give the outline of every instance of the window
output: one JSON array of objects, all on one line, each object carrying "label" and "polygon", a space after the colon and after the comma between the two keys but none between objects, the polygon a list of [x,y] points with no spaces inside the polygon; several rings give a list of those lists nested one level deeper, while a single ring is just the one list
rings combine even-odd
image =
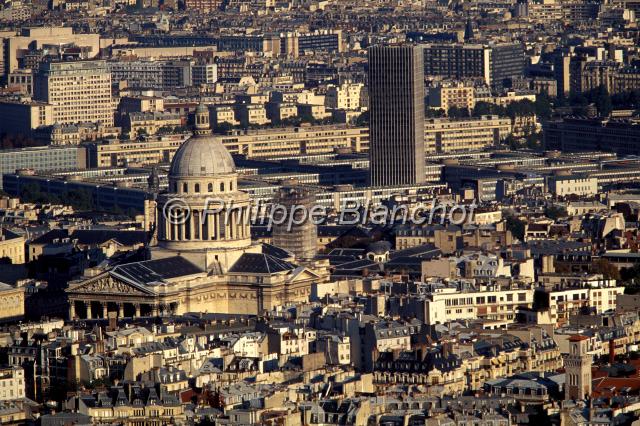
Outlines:
[{"label": "window", "polygon": [[183,192],[186,193],[188,192],[188,185],[187,183],[183,183]]},{"label": "window", "polygon": [[223,192],[224,192],[225,188],[224,182],[221,182],[220,185],[220,191]]},{"label": "window", "polygon": [[213,185],[214,184],[210,183],[208,185],[208,192],[213,192]]},{"label": "window", "polygon": [[194,191],[197,193],[201,192],[200,191],[200,184],[196,183],[194,187]]}]

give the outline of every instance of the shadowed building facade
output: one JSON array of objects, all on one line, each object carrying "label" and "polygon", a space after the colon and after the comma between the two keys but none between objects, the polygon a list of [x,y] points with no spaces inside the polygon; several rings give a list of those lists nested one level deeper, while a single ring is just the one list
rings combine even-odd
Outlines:
[{"label": "shadowed building facade", "polygon": [[424,116],[424,57],[422,48],[411,46],[376,46],[369,49],[370,140],[370,182],[372,186],[383,186],[424,183],[425,179]]}]

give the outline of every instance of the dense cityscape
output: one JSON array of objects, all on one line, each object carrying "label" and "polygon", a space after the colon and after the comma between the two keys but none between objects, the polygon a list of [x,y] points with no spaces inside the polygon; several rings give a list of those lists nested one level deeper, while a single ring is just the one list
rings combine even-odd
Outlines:
[{"label": "dense cityscape", "polygon": [[407,426],[640,426],[640,55],[639,0],[353,0],[0,0],[0,424],[8,425]]}]

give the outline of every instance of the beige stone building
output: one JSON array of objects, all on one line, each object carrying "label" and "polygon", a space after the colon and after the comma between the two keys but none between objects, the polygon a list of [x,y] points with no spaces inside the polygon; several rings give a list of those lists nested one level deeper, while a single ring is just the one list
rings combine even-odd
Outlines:
[{"label": "beige stone building", "polygon": [[16,234],[5,229],[0,228],[0,259],[5,258],[11,261],[11,264],[25,264],[25,237]]},{"label": "beige stone building", "polygon": [[363,83],[344,83],[339,86],[333,85],[328,85],[325,97],[325,105],[327,108],[336,109],[355,110],[365,106],[366,89]]},{"label": "beige stone building", "polygon": [[50,62],[44,63],[36,74],[34,82],[34,99],[53,105],[53,121],[62,124],[72,124],[84,122],[100,122],[108,126],[112,126],[114,122],[114,109],[112,104],[111,87],[111,74],[104,61],[100,60],[90,61]]},{"label": "beige stone building", "polygon": [[549,177],[547,184],[549,193],[550,191],[553,195],[561,197],[569,195],[588,196],[592,196],[598,194],[598,183],[597,178],[584,175],[558,174],[560,175]]},{"label": "beige stone building", "polygon": [[25,298],[24,293],[24,288],[16,287],[6,284],[0,282],[0,321],[21,319],[24,315],[24,302]]},{"label": "beige stone building", "polygon": [[298,116],[303,117],[311,117],[317,120],[321,120],[330,117],[331,113],[327,111],[324,105],[308,104],[298,104],[297,107]]},{"label": "beige stone building", "polygon": [[257,125],[264,125],[270,123],[270,121],[267,117],[267,110],[263,104],[240,104],[235,107],[235,115],[236,119],[242,126]]},{"label": "beige stone building", "polygon": [[[230,135],[216,136],[231,154],[241,154],[253,159],[265,159],[292,155],[333,153],[337,149],[342,148],[357,152],[367,152],[369,143],[369,134],[366,128],[335,125],[333,126],[315,126],[236,131]],[[107,167],[122,166],[133,163],[145,165],[161,163],[169,163],[185,139],[185,135],[167,135],[142,142],[136,141],[112,141],[88,145],[87,154],[90,167]]]},{"label": "beige stone building", "polygon": [[433,119],[425,120],[425,151],[428,153],[437,153],[476,150],[483,149],[495,145],[511,133],[511,120],[507,118],[501,118],[497,116],[484,116],[480,118],[473,118],[452,120],[448,119]]},{"label": "beige stone building", "polygon": [[435,311],[431,317],[438,317],[440,322],[445,322],[466,319],[474,320],[480,318],[490,320],[514,322],[517,311],[521,308],[531,308],[533,304],[534,291],[531,287],[496,289],[486,286],[482,286],[475,291],[459,292],[454,288],[450,288],[431,294],[427,302],[429,311]]},{"label": "beige stone building", "polygon": [[91,417],[92,424],[118,424],[126,426],[132,426],[169,424],[182,425],[187,424],[184,407],[177,398],[162,394],[162,399],[153,388],[143,404],[140,399],[132,402],[126,397],[120,400],[118,404],[109,403],[104,405],[98,402],[99,397],[77,398],[77,412]]},{"label": "beige stone building", "polygon": [[169,190],[158,197],[157,246],[151,248],[151,260],[118,266],[70,284],[67,293],[70,303],[69,317],[91,318],[108,316],[108,312],[116,312],[119,317],[152,316],[201,312],[256,314],[290,302],[306,302],[311,294],[311,284],[328,280],[328,262],[314,260],[299,265],[289,252],[275,247],[252,243],[249,227],[249,195],[238,190],[236,169],[232,158],[219,139],[209,134],[209,112],[203,104],[196,111],[196,134],[182,145],[173,158],[169,173]]},{"label": "beige stone building", "polygon": [[46,44],[58,45],[73,44],[86,49],[85,50],[88,57],[94,57],[100,53],[100,34],[74,34],[72,27],[28,27],[23,29],[17,34],[13,34],[5,36],[2,41],[5,46],[4,50],[5,56],[4,70],[6,74],[19,68],[19,61],[25,53],[29,51],[29,48],[40,49]]},{"label": "beige stone building", "polygon": [[53,106],[49,104],[35,101],[27,102],[2,101],[0,104],[0,116],[3,118],[0,121],[0,133],[19,134],[29,135],[35,129],[41,126],[49,126],[54,123]]},{"label": "beige stone building", "polygon": [[167,135],[142,142],[135,140],[127,141],[111,140],[107,142],[99,142],[87,145],[87,160],[90,167],[120,167],[129,164],[151,165],[161,163],[169,163],[185,139],[185,135]]},{"label": "beige stone building", "polygon": [[447,112],[451,107],[462,108],[471,111],[475,106],[475,90],[473,86],[466,85],[462,82],[456,82],[458,83],[446,84],[440,84],[430,89],[429,90],[429,107],[441,109]]},{"label": "beige stone building", "polygon": [[25,397],[25,384],[24,371],[22,367],[15,367],[0,368],[0,401],[18,400]]},{"label": "beige stone building", "polygon": [[240,123],[236,118],[236,114],[234,108],[230,105],[216,105],[210,108],[211,123],[214,128],[223,124],[223,123],[227,123],[233,126],[240,124]]},{"label": "beige stone building", "polygon": [[134,137],[141,134],[152,135],[156,134],[162,128],[174,128],[182,125],[183,123],[181,116],[177,114],[160,112],[133,112],[128,114],[127,124],[126,126],[130,132],[130,136]]}]

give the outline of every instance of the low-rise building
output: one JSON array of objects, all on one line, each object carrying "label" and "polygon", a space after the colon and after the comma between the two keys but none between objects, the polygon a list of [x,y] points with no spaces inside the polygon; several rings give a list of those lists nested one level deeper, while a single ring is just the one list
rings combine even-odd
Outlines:
[{"label": "low-rise building", "polygon": [[497,116],[484,116],[480,118],[452,119],[437,118],[425,120],[425,153],[444,153],[460,151],[478,150],[494,146],[511,133],[511,121],[507,118],[501,118]]},{"label": "low-rise building", "polygon": [[25,377],[23,368],[16,366],[11,367],[0,368],[0,401],[19,400],[25,398]]}]

